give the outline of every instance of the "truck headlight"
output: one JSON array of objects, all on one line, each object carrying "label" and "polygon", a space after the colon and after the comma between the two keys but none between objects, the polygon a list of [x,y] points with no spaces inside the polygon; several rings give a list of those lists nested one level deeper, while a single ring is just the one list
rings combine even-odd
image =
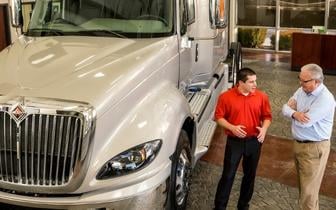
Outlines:
[{"label": "truck headlight", "polygon": [[143,168],[153,161],[157,155],[160,149],[162,144],[162,140],[153,140],[134,147],[119,154],[114,157],[104,164],[97,175],[97,179],[100,180],[111,178],[119,176],[128,174],[134,172]]}]

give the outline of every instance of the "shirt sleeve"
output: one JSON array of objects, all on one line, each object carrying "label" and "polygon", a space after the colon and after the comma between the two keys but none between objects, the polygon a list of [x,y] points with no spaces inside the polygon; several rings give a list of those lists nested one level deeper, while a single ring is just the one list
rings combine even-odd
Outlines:
[{"label": "shirt sleeve", "polygon": [[[287,103],[283,105],[282,110],[283,115],[289,118],[292,118],[293,113],[297,110],[295,110],[293,109],[287,105]],[[292,99],[295,99],[293,100],[297,101],[297,97],[299,90],[299,88],[294,94],[288,101]]]},{"label": "shirt sleeve", "polygon": [[272,118],[272,115],[271,108],[268,96],[265,94],[264,93],[263,102],[263,109],[262,118],[263,122],[265,120],[270,120],[271,122]]},{"label": "shirt sleeve", "polygon": [[297,121],[295,121],[295,124],[300,127],[309,127],[313,125],[317,122],[322,120],[331,113],[333,113],[333,111],[335,108],[335,100],[333,96],[329,94],[323,94],[314,101],[310,107],[308,112],[307,113],[307,114],[309,118],[310,119],[308,123],[301,123]]},{"label": "shirt sleeve", "polygon": [[296,110],[294,110],[290,107],[287,105],[287,103],[283,105],[282,110],[283,115],[289,118],[291,118],[295,111]]},{"label": "shirt sleeve", "polygon": [[217,104],[215,109],[214,118],[217,122],[218,119],[224,118],[225,112],[225,106],[224,99],[223,95],[220,95],[218,99]]}]

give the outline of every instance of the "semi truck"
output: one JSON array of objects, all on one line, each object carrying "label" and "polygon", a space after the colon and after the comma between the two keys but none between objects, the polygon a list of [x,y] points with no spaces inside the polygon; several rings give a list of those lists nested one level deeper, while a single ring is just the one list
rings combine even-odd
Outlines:
[{"label": "semi truck", "polygon": [[[35,208],[60,209],[185,209],[190,186],[191,170],[208,149],[217,124],[212,119],[215,104],[220,93],[230,87],[235,81],[235,72],[241,67],[241,51],[238,43],[229,43],[228,33],[229,13],[229,0],[36,0],[27,29],[9,46],[0,52],[0,202],[10,204]],[[9,0],[12,24],[20,33],[23,24],[21,0]]]}]

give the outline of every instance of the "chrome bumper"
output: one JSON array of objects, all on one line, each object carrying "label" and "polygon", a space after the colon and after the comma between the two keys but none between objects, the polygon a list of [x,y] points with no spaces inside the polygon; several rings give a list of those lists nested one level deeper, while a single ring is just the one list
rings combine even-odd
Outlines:
[{"label": "chrome bumper", "polygon": [[[102,203],[92,203],[88,204],[84,203],[80,203],[81,197],[74,197],[52,198],[44,198],[23,196],[19,195],[15,195],[15,199],[10,199],[3,195],[8,193],[0,192],[0,202],[15,205],[34,207],[39,208],[56,209],[79,210],[94,210],[98,209],[111,210],[121,210],[125,209],[130,210],[148,210],[146,209],[160,210],[165,209],[166,202],[167,196],[167,181],[166,181],[154,189],[138,195],[133,197],[128,198],[123,200],[115,200],[110,202]],[[107,196],[103,194],[98,194],[95,196]],[[13,198],[13,194],[9,194],[11,198]]]}]

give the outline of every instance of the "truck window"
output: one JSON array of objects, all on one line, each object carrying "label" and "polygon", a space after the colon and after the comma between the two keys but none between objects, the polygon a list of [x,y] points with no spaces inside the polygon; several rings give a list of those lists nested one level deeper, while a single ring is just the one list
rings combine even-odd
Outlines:
[{"label": "truck window", "polygon": [[59,36],[72,35],[95,36],[110,36],[124,38],[139,38],[167,36],[173,34],[174,24],[173,0],[36,0],[35,6],[29,26],[26,35],[31,36]]}]

